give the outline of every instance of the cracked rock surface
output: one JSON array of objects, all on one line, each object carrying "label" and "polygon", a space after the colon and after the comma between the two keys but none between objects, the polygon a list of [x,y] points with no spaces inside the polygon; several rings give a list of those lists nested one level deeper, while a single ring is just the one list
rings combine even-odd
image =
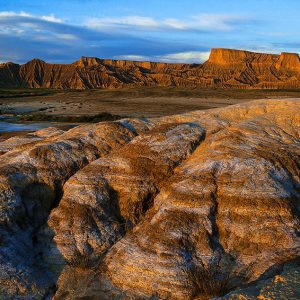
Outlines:
[{"label": "cracked rock surface", "polygon": [[57,132],[53,129],[44,134],[36,134],[32,141],[0,142],[0,149],[8,149],[0,158],[0,244],[0,296],[9,299],[36,299],[40,297],[59,299],[209,299],[215,297],[226,299],[255,299],[259,296],[276,300],[286,293],[293,299],[297,299],[299,288],[299,218],[300,186],[299,170],[300,160],[300,104],[298,100],[260,100],[223,108],[152,119],[131,119],[80,126],[65,132]]}]

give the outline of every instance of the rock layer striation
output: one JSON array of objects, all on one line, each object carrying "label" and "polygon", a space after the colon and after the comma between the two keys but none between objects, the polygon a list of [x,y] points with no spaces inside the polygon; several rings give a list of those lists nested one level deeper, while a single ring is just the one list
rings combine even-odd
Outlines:
[{"label": "rock layer striation", "polygon": [[299,216],[300,182],[299,166],[300,156],[300,105],[298,100],[261,100],[228,107],[151,119],[126,119],[119,121],[80,126],[65,132],[52,130],[33,134],[22,141],[1,142],[0,147],[8,149],[0,157],[1,218],[0,223],[1,242],[0,253],[0,294],[4,299],[50,297],[57,299],[154,299],[195,299],[221,296],[228,300],[247,295],[264,295],[269,286],[272,293],[279,298],[278,281],[285,277],[289,295],[296,295],[298,287],[295,278],[299,265]]},{"label": "rock layer striation", "polygon": [[0,87],[9,88],[16,87],[41,88],[72,89],[115,88],[141,86],[163,86],[196,87],[243,88],[300,88],[300,59],[298,54],[284,52],[279,55],[256,53],[242,50],[222,49],[212,49],[209,60],[202,64],[175,64],[102,59],[91,57],[83,57],[71,64],[50,64],[38,59],[34,59],[22,65],[11,63],[0,64]]}]

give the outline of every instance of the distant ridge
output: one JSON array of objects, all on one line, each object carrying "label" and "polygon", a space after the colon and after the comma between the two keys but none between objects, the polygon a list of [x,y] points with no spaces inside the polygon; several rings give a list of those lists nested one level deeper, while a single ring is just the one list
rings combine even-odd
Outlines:
[{"label": "distant ridge", "polygon": [[248,51],[218,48],[212,49],[208,61],[202,64],[176,64],[153,62],[144,62],[120,60],[101,59],[93,57],[83,57],[71,64],[50,64],[38,59],[34,59],[22,65],[16,64],[11,62],[0,64],[0,88],[41,88],[74,89],[117,88],[140,86],[167,86],[190,87],[237,88],[265,88],[269,89],[290,88],[300,88],[300,59],[298,54],[284,52],[279,55],[258,53]]}]

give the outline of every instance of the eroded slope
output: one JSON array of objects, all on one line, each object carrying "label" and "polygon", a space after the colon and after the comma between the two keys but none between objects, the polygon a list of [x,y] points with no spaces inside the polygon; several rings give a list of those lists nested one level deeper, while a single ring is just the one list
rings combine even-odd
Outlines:
[{"label": "eroded slope", "polygon": [[300,88],[300,59],[298,53],[288,53],[284,52],[279,55],[256,53],[242,50],[222,49],[212,49],[209,60],[202,64],[173,64],[153,62],[124,61],[83,57],[71,64],[50,64],[38,59],[33,60],[21,65],[10,63],[0,64],[0,88],[16,87],[70,89],[120,88],[125,87],[150,86],[204,87],[235,88],[269,88],[273,89],[284,88]]},{"label": "eroded slope", "polygon": [[[246,103],[229,107],[147,120],[132,119],[77,127],[64,133],[57,132],[52,136],[42,135],[30,143],[19,141],[15,148],[0,156],[1,194],[1,269],[0,276],[2,291],[6,298],[48,296],[55,294],[55,299],[73,299],[84,297],[99,299],[145,299],[153,297],[160,299],[190,299],[225,295],[228,291],[253,282],[260,285],[260,280],[267,280],[283,269],[296,268],[299,255],[299,204],[300,196],[299,161],[300,106],[298,100],[267,100]],[[289,283],[295,286],[295,279]],[[233,291],[228,297],[235,297]]]}]

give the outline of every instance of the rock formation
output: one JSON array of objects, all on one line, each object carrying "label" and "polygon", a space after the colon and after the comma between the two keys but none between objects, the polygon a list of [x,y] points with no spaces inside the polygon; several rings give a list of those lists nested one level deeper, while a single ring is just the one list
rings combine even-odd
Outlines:
[{"label": "rock formation", "polygon": [[299,261],[300,139],[300,103],[296,100],[260,100],[228,107],[151,119],[126,119],[119,121],[79,126],[65,132],[56,132],[52,128],[47,132],[34,134],[34,140],[29,144],[26,137],[0,156],[0,201],[1,205],[0,226],[1,241],[0,254],[0,297],[7,299],[33,299],[52,296],[56,299],[184,299],[219,297],[226,299],[242,299],[238,297],[267,297],[267,291],[278,297],[286,293],[297,300]]},{"label": "rock formation", "polygon": [[[148,124],[144,121],[135,120],[131,122],[125,120],[121,122],[111,122],[78,126],[62,134],[54,135],[32,143],[26,143],[0,156],[0,203],[1,207],[0,216],[0,232],[1,236],[0,259],[0,297],[3,288],[5,293],[12,294],[21,294],[25,291],[30,294],[46,294],[51,287],[60,263],[60,258],[56,266],[53,259],[58,256],[56,249],[49,244],[52,234],[46,223],[50,210],[58,203],[62,194],[62,188],[67,179],[90,162],[108,153],[112,150],[128,142],[137,135],[140,130],[146,131]],[[5,141],[1,144],[7,145]]]},{"label": "rock formation", "polygon": [[102,59],[83,57],[79,60],[71,64],[49,64],[43,61],[35,59],[22,65],[10,63],[0,64],[0,88],[12,87],[71,89],[112,88],[117,88],[139,86],[168,86],[191,87],[246,88],[300,88],[300,59],[298,54],[284,52],[279,55],[255,53],[247,51],[226,49],[212,49],[208,62],[201,64],[175,64]]},{"label": "rock formation", "polygon": [[0,143],[0,155],[1,155],[11,150],[15,150],[18,148],[23,148],[23,149],[28,145],[33,145],[33,144],[43,140],[46,138],[60,135],[65,131],[56,128],[54,127],[47,127],[49,128],[39,130],[33,133],[28,133],[26,136],[22,137],[15,136],[8,139]]},{"label": "rock formation", "polygon": [[156,128],[148,133],[136,138],[130,143],[118,151],[115,151],[105,158],[98,159],[74,175],[64,187],[64,196],[58,208],[53,211],[49,223],[56,233],[55,240],[60,251],[69,260],[75,260],[81,257],[88,258],[92,256],[98,257],[107,251],[119,238],[123,236],[127,229],[138,223],[141,218],[152,204],[154,198],[163,184],[164,180],[172,174],[173,170],[198,144],[203,137],[203,130],[198,125],[182,123],[166,125]]}]

